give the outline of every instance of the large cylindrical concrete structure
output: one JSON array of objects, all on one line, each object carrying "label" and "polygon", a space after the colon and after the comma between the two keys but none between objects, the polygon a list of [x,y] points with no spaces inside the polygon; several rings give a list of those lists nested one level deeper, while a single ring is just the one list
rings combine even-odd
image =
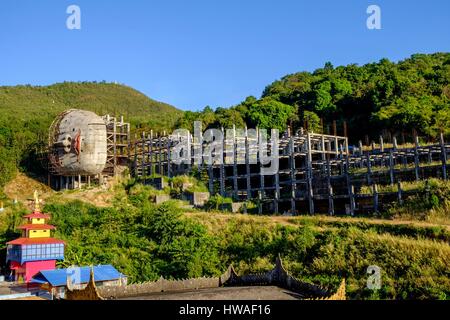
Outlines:
[{"label": "large cylindrical concrete structure", "polygon": [[71,109],[62,113],[55,119],[50,128],[49,137],[49,159],[55,174],[65,176],[90,175],[95,175],[101,173],[105,168],[107,157],[107,134],[106,125],[103,119],[94,113],[89,111]]}]

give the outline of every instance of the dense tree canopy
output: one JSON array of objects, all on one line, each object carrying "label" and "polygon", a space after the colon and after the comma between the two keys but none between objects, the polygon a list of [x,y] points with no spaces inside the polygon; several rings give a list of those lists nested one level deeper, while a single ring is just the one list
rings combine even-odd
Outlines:
[{"label": "dense tree canopy", "polygon": [[243,103],[238,106],[229,109],[221,108],[217,108],[215,112],[208,106],[202,112],[193,112],[187,111],[181,119],[177,122],[176,126],[192,130],[194,121],[201,121],[204,129],[212,127],[228,129],[234,126],[237,128],[243,128],[247,125],[252,128],[259,127],[263,128],[285,130],[290,121],[297,119],[296,107],[285,104],[269,97],[258,100],[253,97],[248,97]]},{"label": "dense tree canopy", "polygon": [[423,135],[434,137],[441,131],[449,132],[448,112],[450,104],[450,53],[437,53],[431,55],[417,54],[406,60],[395,63],[383,58],[379,63],[371,63],[363,66],[351,65],[334,68],[331,64],[327,63],[325,67],[317,70],[312,73],[303,72],[289,75],[270,85],[264,90],[263,97],[270,97],[286,104],[299,106],[299,111],[306,110],[317,114],[326,121],[336,120],[344,120],[348,122],[351,134],[358,138],[366,134],[376,136],[384,129],[390,130],[394,134],[402,130],[409,130],[414,129]]},{"label": "dense tree canopy", "polygon": [[442,131],[448,136],[450,132],[450,53],[437,53],[435,54],[416,54],[405,60],[395,63],[385,59],[362,66],[352,64],[335,68],[331,63],[326,63],[324,67],[311,72],[302,72],[288,75],[266,87],[260,99],[249,97],[240,104],[229,109],[218,108],[214,114],[210,108],[202,112],[186,113],[179,123],[187,126],[189,121],[200,120],[207,126],[228,126],[233,123],[237,125],[243,121],[250,127],[258,126],[268,128],[285,129],[289,121],[298,127],[307,123],[308,128],[317,131],[322,130],[322,123],[326,125],[334,120],[347,122],[351,140],[355,141],[365,136],[378,137],[382,130],[390,131],[394,136],[404,132],[411,133],[413,129],[426,138],[435,138]]}]

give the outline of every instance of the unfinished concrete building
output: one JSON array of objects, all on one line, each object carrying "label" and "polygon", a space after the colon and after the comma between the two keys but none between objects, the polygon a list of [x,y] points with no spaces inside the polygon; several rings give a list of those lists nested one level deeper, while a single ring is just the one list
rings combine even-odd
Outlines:
[{"label": "unfinished concrete building", "polygon": [[[257,204],[259,213],[283,213],[294,214],[307,213],[352,214],[366,212],[377,212],[382,204],[397,201],[401,202],[408,193],[402,190],[401,182],[426,179],[432,177],[447,179],[449,145],[444,142],[443,136],[438,144],[420,146],[417,137],[414,148],[399,149],[395,139],[391,148],[385,148],[381,138],[379,148],[363,147],[361,141],[358,147],[350,146],[347,137],[306,132],[302,129],[292,135],[288,132],[279,139],[279,166],[277,171],[272,174],[262,174],[262,166],[258,153],[259,130],[254,136],[249,134],[250,130],[245,130],[242,136],[235,129],[231,137],[227,134],[218,153],[223,152],[224,161],[205,163],[199,161],[198,149],[203,150],[207,144],[202,137],[188,136],[189,160],[182,164],[176,164],[172,161],[177,151],[176,147],[180,140],[180,136],[144,135],[133,143],[132,175],[145,179],[155,174],[170,176],[189,172],[195,168],[208,173],[210,193],[232,198],[236,201],[251,201]],[[378,185],[397,185],[397,191],[378,193]],[[360,191],[368,185],[371,191],[367,194]],[[270,150],[269,141],[266,149]]]}]

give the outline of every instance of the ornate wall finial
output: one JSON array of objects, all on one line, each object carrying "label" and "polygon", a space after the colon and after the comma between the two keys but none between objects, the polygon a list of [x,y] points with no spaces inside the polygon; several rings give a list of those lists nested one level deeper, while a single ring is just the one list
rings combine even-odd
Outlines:
[{"label": "ornate wall finial", "polygon": [[90,268],[90,277],[89,281],[90,283],[95,284],[95,281],[94,268],[92,265]]},{"label": "ornate wall finial", "polygon": [[34,211],[37,212],[41,212],[40,207],[40,199],[38,197],[38,193],[36,189],[34,192]]}]

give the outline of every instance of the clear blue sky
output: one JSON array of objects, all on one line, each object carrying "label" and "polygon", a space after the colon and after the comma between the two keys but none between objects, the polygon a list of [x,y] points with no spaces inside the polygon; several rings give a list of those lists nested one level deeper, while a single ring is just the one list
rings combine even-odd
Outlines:
[{"label": "clear blue sky", "polygon": [[[313,1],[295,0],[145,0],[0,0],[0,85],[29,84],[44,85],[65,81],[115,81],[129,85],[158,100],[170,103],[184,110],[197,110],[207,105],[227,107],[238,103],[251,94],[259,97],[265,86],[287,74],[305,70],[312,71],[330,60],[335,66],[352,63],[364,64],[386,57],[395,61],[405,58],[414,53],[430,53],[438,51],[450,52],[450,0],[409,1],[405,0],[317,0]],[[366,9],[371,4],[380,5],[382,12],[382,30],[367,30],[366,25]],[[81,30],[67,30],[66,25],[66,8],[73,3],[81,7]]]}]

